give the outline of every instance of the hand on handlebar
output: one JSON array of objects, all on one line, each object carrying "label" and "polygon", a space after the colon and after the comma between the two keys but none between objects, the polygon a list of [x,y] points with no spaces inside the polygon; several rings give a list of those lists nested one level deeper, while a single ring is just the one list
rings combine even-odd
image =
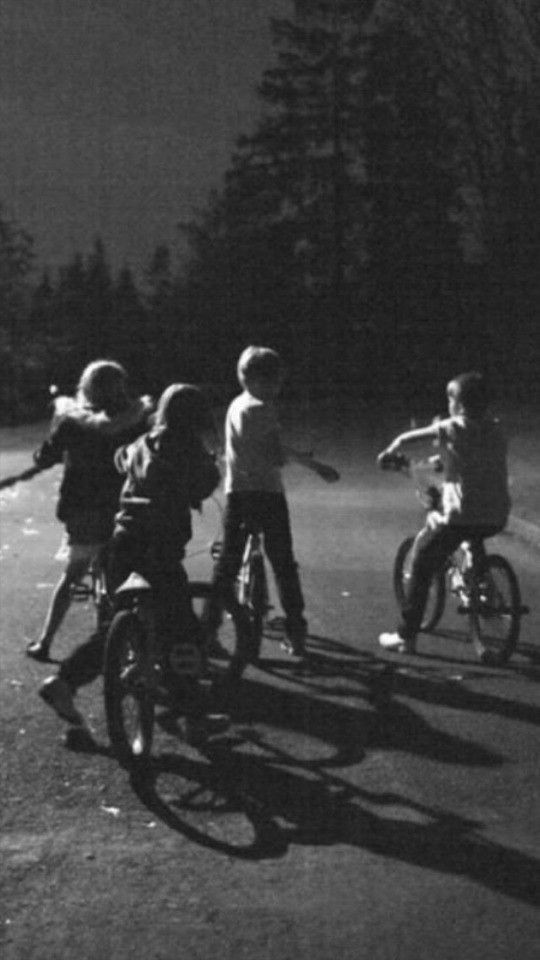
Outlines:
[{"label": "hand on handlebar", "polygon": [[389,447],[378,455],[377,459],[377,463],[380,468],[384,470],[394,470],[396,471],[403,470],[409,467],[409,459],[403,454],[398,452],[396,448]]}]

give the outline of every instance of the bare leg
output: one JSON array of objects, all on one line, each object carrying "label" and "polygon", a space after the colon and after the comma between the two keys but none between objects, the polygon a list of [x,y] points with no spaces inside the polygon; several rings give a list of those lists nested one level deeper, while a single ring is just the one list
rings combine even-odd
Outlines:
[{"label": "bare leg", "polygon": [[79,559],[69,562],[54,590],[46,617],[42,629],[40,638],[35,642],[29,645],[27,649],[28,654],[36,659],[46,659],[53,640],[69,608],[71,601],[71,585],[79,580],[85,573],[88,567],[88,559]]}]

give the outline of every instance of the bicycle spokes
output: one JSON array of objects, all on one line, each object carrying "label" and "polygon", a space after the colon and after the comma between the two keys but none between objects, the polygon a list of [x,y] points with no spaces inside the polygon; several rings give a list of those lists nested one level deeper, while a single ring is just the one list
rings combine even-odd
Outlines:
[{"label": "bicycle spokes", "polygon": [[483,569],[475,577],[471,593],[471,615],[472,637],[476,649],[481,659],[501,663],[506,661],[514,649],[518,639],[520,626],[521,604],[517,579],[510,565],[504,558],[497,555],[489,555],[484,562]]}]

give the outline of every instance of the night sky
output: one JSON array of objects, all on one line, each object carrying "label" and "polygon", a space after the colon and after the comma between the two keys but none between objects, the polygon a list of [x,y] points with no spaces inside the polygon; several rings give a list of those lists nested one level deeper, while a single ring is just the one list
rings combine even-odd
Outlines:
[{"label": "night sky", "polygon": [[38,265],[55,267],[70,260],[75,251],[87,254],[96,235],[102,236],[114,270],[128,262],[137,272],[146,265],[156,244],[165,241],[181,254],[175,225],[205,200],[212,186],[219,186],[238,135],[251,129],[259,111],[254,91],[265,67],[273,62],[268,17],[290,14],[291,0],[0,0],[0,201],[6,213],[35,236]]}]

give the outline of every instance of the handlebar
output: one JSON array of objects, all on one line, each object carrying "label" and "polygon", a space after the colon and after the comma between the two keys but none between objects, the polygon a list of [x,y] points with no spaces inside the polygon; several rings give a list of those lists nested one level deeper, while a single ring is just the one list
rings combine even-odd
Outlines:
[{"label": "handlebar", "polygon": [[378,459],[379,466],[384,470],[390,470],[398,472],[402,471],[406,471],[410,468],[411,462],[409,458],[403,454],[393,453],[382,453]]},{"label": "handlebar", "polygon": [[409,472],[415,468],[423,469],[427,468],[432,472],[438,474],[443,472],[443,464],[439,456],[434,456],[424,459],[416,461],[401,453],[384,453],[379,456],[378,461],[379,466],[384,470],[390,470],[398,472]]}]

